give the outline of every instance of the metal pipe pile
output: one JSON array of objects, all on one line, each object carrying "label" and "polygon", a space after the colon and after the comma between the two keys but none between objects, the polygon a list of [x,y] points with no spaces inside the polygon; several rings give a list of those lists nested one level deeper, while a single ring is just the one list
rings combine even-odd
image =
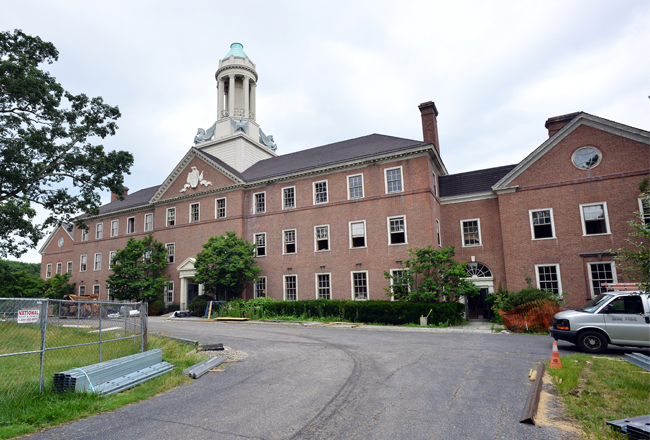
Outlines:
[{"label": "metal pipe pile", "polygon": [[224,356],[225,357],[213,357],[207,360],[197,364],[184,370],[182,373],[188,375],[194,379],[199,378],[210,370],[216,367],[226,360],[228,358]]},{"label": "metal pipe pile", "polygon": [[[96,391],[103,383],[114,381],[119,378],[160,364],[165,364],[165,367],[171,365],[162,361],[162,349],[153,350],[119,358],[83,367],[77,368],[54,374],[54,389],[58,392],[63,392],[68,390],[81,391]],[[170,368],[162,372],[169,371]]]},{"label": "metal pipe pile", "polygon": [[129,374],[121,376],[113,380],[105,382],[94,388],[96,392],[102,395],[109,395],[114,394],[135,386],[148,380],[173,370],[175,365],[165,362],[161,362],[152,366],[141,369]]}]

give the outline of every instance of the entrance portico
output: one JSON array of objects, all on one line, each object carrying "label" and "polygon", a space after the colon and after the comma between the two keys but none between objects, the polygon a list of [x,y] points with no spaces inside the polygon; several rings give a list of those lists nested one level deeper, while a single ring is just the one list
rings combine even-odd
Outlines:
[{"label": "entrance portico", "polygon": [[203,294],[203,285],[194,282],[195,271],[194,266],[195,258],[189,257],[177,267],[181,283],[180,298],[180,310],[186,310],[190,302],[197,296]]}]

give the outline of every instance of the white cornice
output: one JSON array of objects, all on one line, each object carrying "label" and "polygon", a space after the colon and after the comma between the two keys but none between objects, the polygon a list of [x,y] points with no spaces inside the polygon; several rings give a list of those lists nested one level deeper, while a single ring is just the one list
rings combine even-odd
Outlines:
[{"label": "white cornice", "polygon": [[442,205],[474,201],[497,198],[497,195],[491,191],[486,192],[475,193],[456,196],[442,197],[440,199],[440,204]]},{"label": "white cornice", "polygon": [[515,179],[551,149],[581,125],[585,125],[600,130],[646,144],[650,144],[650,132],[591,115],[586,113],[581,113],[559,130],[556,134],[549,138],[523,160],[491,188],[495,191],[506,187]]}]

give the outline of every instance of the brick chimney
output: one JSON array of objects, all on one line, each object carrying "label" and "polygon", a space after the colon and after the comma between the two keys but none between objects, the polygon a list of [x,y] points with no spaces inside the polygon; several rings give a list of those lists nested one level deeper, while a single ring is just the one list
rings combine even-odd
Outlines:
[{"label": "brick chimney", "polygon": [[548,130],[549,134],[549,137],[551,137],[582,112],[574,112],[574,113],[553,117],[546,120],[545,126]]},{"label": "brick chimney", "polygon": [[[115,193],[111,193],[111,202],[113,202],[119,200],[119,195]],[[127,187],[122,187],[124,188],[124,192],[123,194],[125,198],[128,194],[129,188]]]},{"label": "brick chimney", "polygon": [[439,154],[440,154],[437,123],[437,117],[438,113],[434,101],[429,101],[419,105],[420,113],[421,111],[423,134],[423,140],[434,145]]}]

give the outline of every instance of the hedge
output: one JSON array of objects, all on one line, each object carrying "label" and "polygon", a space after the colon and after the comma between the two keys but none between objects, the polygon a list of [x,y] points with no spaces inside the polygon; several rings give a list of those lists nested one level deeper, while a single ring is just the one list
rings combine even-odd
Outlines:
[{"label": "hedge", "polygon": [[255,307],[262,307],[264,316],[274,315],[283,316],[331,317],[353,322],[399,325],[411,323],[419,323],[420,316],[427,316],[431,310],[428,322],[432,324],[445,323],[456,325],[462,322],[461,313],[466,309],[463,303],[432,303],[378,300],[364,301],[320,300],[286,301],[265,300],[260,302],[253,300]]}]

